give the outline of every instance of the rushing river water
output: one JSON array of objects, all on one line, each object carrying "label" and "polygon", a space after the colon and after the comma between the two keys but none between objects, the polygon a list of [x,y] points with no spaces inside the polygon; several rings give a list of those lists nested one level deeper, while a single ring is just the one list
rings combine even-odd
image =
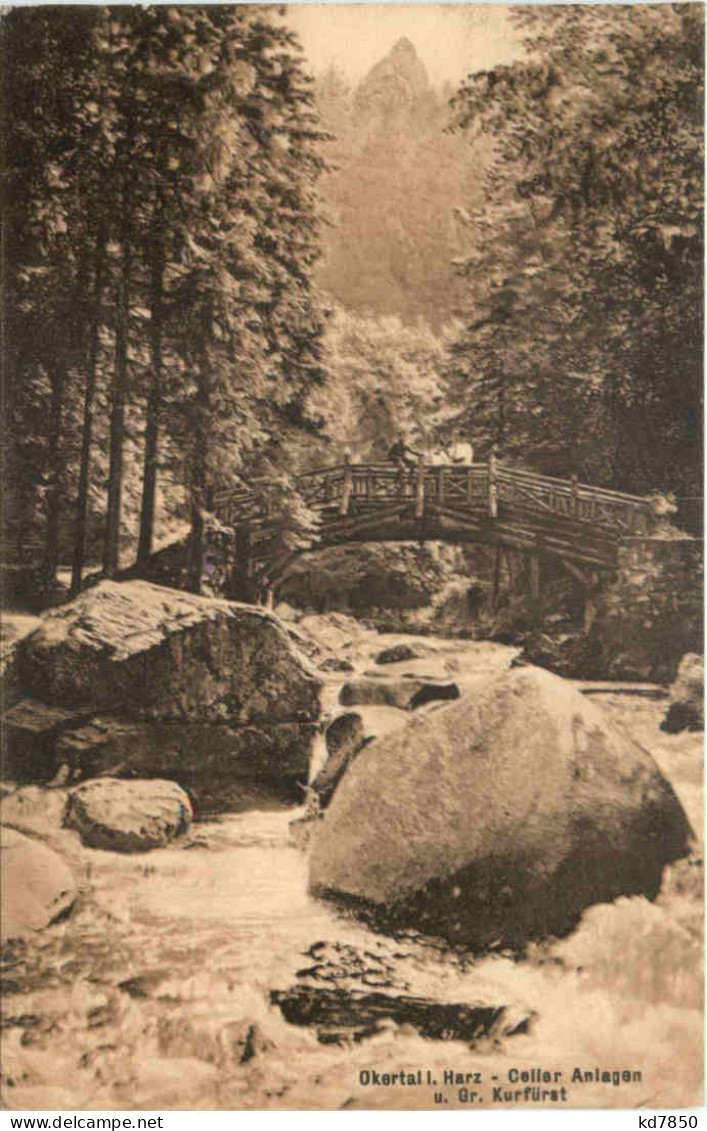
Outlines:
[{"label": "rushing river water", "polygon": [[[468,1106],[471,1090],[486,1105],[669,1106],[701,1101],[701,869],[698,857],[671,868],[656,904],[637,897],[590,908],[571,937],[533,947],[522,961],[500,952],[475,961],[429,940],[379,936],[307,894],[307,854],[293,843],[289,824],[302,812],[259,798],[254,809],[195,824],[185,843],[137,857],[87,850],[89,890],[70,919],[45,932],[35,946],[15,950],[6,966],[4,1101],[10,1108],[272,1108],[409,1107]],[[324,956],[332,987],[343,989],[386,987],[391,992],[443,1002],[506,1006],[506,1023],[476,1042],[424,1039],[414,1027],[389,1023],[367,1040],[323,1045],[312,1028],[287,1023],[269,995],[307,977],[313,954]],[[654,756],[673,784],[697,830],[701,827],[701,736],[665,736],[657,729],[664,704],[607,694],[603,704]],[[429,640],[437,654],[402,666],[400,670],[451,675],[467,689],[494,666],[506,667],[514,651],[500,646]],[[393,708],[367,708],[366,725],[377,733],[405,723],[407,715]],[[371,665],[373,654],[393,639],[361,635],[351,653],[359,671]],[[554,1072],[567,1100],[524,1091],[538,1070]],[[327,675],[323,710],[333,709],[342,677]],[[575,1071],[609,1070],[610,1080],[572,1081]],[[481,1086],[448,1083],[447,1072],[481,1076]],[[389,1083],[378,1083],[371,1073],[389,1074]],[[529,1020],[512,1036],[515,1019]]]}]

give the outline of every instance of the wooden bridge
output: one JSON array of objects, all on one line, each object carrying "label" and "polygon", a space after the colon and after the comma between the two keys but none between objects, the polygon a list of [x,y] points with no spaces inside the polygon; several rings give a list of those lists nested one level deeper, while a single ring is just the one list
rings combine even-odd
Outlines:
[{"label": "wooden bridge", "polygon": [[[356,464],[349,462],[304,473],[298,480],[298,491],[320,519],[312,550],[353,542],[414,541],[475,542],[524,553],[530,557],[531,593],[540,596],[540,562],[543,557],[557,558],[591,592],[601,585],[602,576],[618,568],[618,548],[626,538],[650,536],[656,521],[651,500],[635,496],[504,466],[492,456],[488,462],[468,465],[426,465],[423,457],[407,471],[391,463]],[[222,493],[215,501],[215,511],[221,523],[237,530],[230,594],[251,600],[258,581],[274,584],[283,577],[297,554],[278,552],[279,519],[268,511],[255,484],[252,491]]]}]

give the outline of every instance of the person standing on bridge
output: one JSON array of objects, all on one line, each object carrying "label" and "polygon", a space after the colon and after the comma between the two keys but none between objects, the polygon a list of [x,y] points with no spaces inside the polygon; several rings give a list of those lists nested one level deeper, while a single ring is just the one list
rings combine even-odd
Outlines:
[{"label": "person standing on bridge", "polygon": [[455,433],[450,449],[450,457],[453,464],[461,466],[467,466],[473,464],[473,447],[470,441],[462,439],[462,433]]}]

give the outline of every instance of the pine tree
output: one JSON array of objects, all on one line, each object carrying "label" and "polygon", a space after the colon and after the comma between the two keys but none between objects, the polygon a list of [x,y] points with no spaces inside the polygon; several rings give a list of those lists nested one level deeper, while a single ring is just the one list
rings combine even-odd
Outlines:
[{"label": "pine tree", "polygon": [[136,535],[136,450],[143,468],[137,558],[144,569],[153,546],[160,463],[165,465],[163,488],[177,498],[176,473],[185,487],[194,533],[192,585],[198,588],[203,532],[214,492],[262,469],[287,476],[294,437],[316,428],[307,414],[307,390],[322,379],[322,319],[312,278],[321,233],[315,182],[324,166],[317,149],[322,138],[297,43],[277,17],[257,8],[157,7],[70,10],[58,16],[42,10],[11,12],[2,24],[12,68],[8,80],[12,173],[8,274],[14,311],[9,414],[16,436],[17,512],[41,512],[45,533],[45,572],[49,580],[56,570],[65,525],[60,520],[70,492],[74,492],[73,590],[81,586],[91,510],[105,502],[104,572],[113,576],[121,562],[121,534]]},{"label": "pine tree", "polygon": [[466,214],[477,250],[460,264],[468,286],[468,324],[455,346],[449,373],[463,414],[488,432],[500,431],[500,401],[492,392],[503,385],[508,453],[548,468],[576,471],[604,483],[640,492],[659,489],[699,494],[701,353],[703,14],[690,4],[653,7],[549,8],[515,13],[527,34],[527,60],[470,77],[456,99],[457,123],[469,138],[480,134],[494,138],[495,159],[487,177],[485,205]]},{"label": "pine tree", "polygon": [[[59,556],[60,513],[66,500],[69,441],[68,407],[84,358],[87,279],[87,253],[90,242],[83,191],[84,174],[77,162],[83,126],[80,108],[91,96],[91,35],[96,13],[73,9],[59,21],[46,9],[9,12],[2,21],[5,79],[6,144],[8,177],[5,265],[7,290],[6,405],[12,447],[10,507],[15,507],[19,542],[32,537],[33,514],[44,517],[43,587],[52,589]],[[36,401],[45,389],[47,394],[44,408]]]}]

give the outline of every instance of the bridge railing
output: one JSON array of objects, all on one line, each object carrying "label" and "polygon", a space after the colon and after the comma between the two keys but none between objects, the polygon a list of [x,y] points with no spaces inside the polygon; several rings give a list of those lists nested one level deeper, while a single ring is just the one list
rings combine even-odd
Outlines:
[{"label": "bridge railing", "polygon": [[487,505],[489,490],[489,476],[488,465],[479,463],[464,466],[450,465],[437,465],[424,468],[424,488],[425,498],[440,505],[471,504]]},{"label": "bridge railing", "polygon": [[[468,465],[425,465],[423,460],[403,471],[393,462],[345,463],[311,470],[298,476],[298,488],[310,506],[324,510],[334,507],[346,515],[352,506],[361,509],[388,501],[415,499],[416,512],[420,517],[427,502],[440,507],[481,509],[494,518],[500,505],[507,504],[520,509],[564,517],[609,530],[617,536],[648,534],[654,521],[650,501],[640,497],[580,483],[574,478],[566,480],[505,466],[493,459],[488,462]],[[216,499],[217,511],[227,523],[262,521],[267,517],[254,484],[253,490],[222,492]]]},{"label": "bridge railing", "polygon": [[[415,467],[402,473],[398,466],[390,462],[359,464],[343,464],[308,472],[299,477],[298,482],[304,496],[310,502],[330,503],[340,501],[348,484],[350,497],[360,502],[372,502],[414,495],[421,468]],[[467,502],[487,497],[488,467],[485,463],[466,466],[448,465],[421,465],[425,498],[431,501]]]},{"label": "bridge railing", "polygon": [[568,481],[521,470],[499,466],[497,470],[498,496],[500,501],[547,511],[600,527],[607,527],[622,535],[634,535],[647,533],[651,526],[652,514],[650,503],[644,498],[580,483],[574,478]]}]

